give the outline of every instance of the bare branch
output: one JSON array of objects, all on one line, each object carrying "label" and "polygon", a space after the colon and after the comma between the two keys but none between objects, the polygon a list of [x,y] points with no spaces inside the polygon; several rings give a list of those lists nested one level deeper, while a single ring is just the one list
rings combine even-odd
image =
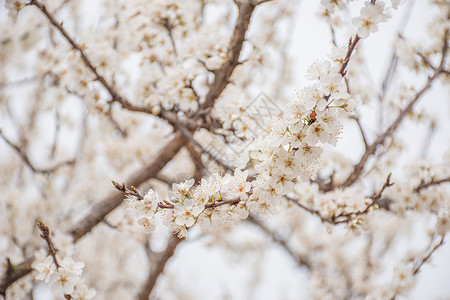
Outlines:
[{"label": "bare branch", "polygon": [[351,56],[356,46],[360,39],[360,38],[357,34],[354,39],[350,38],[348,46],[348,49],[342,65],[338,73],[343,77],[346,75],[346,68],[349,62]]},{"label": "bare branch", "polygon": [[[56,250],[50,236],[50,232],[48,227],[40,220],[36,223],[41,232],[41,236],[46,242],[48,246],[49,250],[49,252],[53,260],[53,262],[57,270],[61,267],[61,266],[56,256]],[[64,294],[65,299],[73,299],[71,295],[67,294]]]},{"label": "bare branch", "polygon": [[436,251],[436,250],[444,244],[444,236],[443,236],[438,244],[432,248],[430,252],[424,257],[420,260],[418,264],[415,268],[413,272],[413,275],[416,275],[419,271],[420,273],[421,268],[431,257]]},{"label": "bare branch", "polygon": [[[123,199],[123,195],[119,193],[115,192],[102,200],[94,204],[87,215],[70,229],[69,232],[73,237],[75,243],[76,242],[98,224],[102,222],[107,214],[108,214],[122,203]],[[158,153],[152,161],[152,162],[145,166],[128,179],[127,182],[135,186],[138,186],[147,180],[153,177],[156,177],[157,173],[161,170],[184,145],[186,141],[181,133],[179,133],[162,149]],[[6,276],[0,283],[0,292],[5,290],[12,284],[23,276],[27,275],[32,271],[31,266],[33,259],[29,258],[19,265],[21,268],[11,274],[11,276]]]},{"label": "bare branch", "polygon": [[426,189],[431,186],[436,185],[447,182],[450,182],[450,177],[448,177],[446,178],[438,179],[432,178],[432,180],[428,182],[426,182],[423,180],[422,179],[420,183],[414,190],[414,192],[419,193],[424,189]]},{"label": "bare branch", "polygon": [[[173,139],[155,155],[153,161],[133,174],[126,182],[131,185],[138,186],[150,178],[155,177],[159,172],[178,152],[187,142],[181,133],[177,133]],[[107,214],[108,214],[122,203],[123,197],[121,193],[114,192],[103,200],[94,204],[87,215],[70,230],[70,232],[74,239],[74,242],[78,240],[91,230],[95,226],[104,219]]]},{"label": "bare branch", "polygon": [[366,150],[369,146],[367,140],[367,138],[365,132],[359,119],[357,116],[352,116],[352,118],[357,124],[361,134],[361,136],[363,140],[365,148]]},{"label": "bare branch", "polygon": [[233,36],[227,51],[227,60],[219,69],[214,71],[215,77],[206,96],[205,101],[199,108],[200,113],[205,113],[210,111],[208,109],[212,107],[217,99],[230,81],[230,78],[235,68],[239,63],[240,54],[245,40],[245,36],[249,26],[253,12],[257,5],[267,2],[267,0],[263,1],[255,1],[235,2],[238,8],[238,18],[234,30]]},{"label": "bare branch", "polygon": [[203,163],[201,159],[201,155],[195,148],[191,143],[190,143],[186,145],[186,149],[187,149],[192,160],[195,166],[194,176],[195,182],[199,182],[203,176],[204,173],[206,168]]},{"label": "bare branch", "polygon": [[185,239],[181,239],[174,235],[172,235],[169,239],[166,249],[162,252],[155,255],[156,259],[150,262],[151,266],[150,269],[149,274],[143,288],[139,294],[138,297],[139,300],[148,300],[151,293],[156,284],[157,279],[164,269],[166,264],[169,260],[174,254],[176,247]]},{"label": "bare branch", "polygon": [[109,105],[108,112],[108,117],[111,122],[116,130],[118,131],[123,138],[127,137],[128,134],[126,130],[121,128],[120,126],[114,118],[113,115],[112,109],[112,105]]},{"label": "bare branch", "polygon": [[46,242],[48,246],[50,255],[52,256],[54,264],[55,264],[57,270],[58,269],[60,268],[60,265],[56,257],[56,250],[50,236],[50,232],[48,227],[40,220],[37,223],[37,227],[39,228],[41,232],[41,236]]},{"label": "bare branch", "polygon": [[32,83],[36,80],[39,79],[40,76],[33,76],[25,78],[19,80],[8,82],[0,82],[0,89],[4,89],[5,88],[18,86],[26,84]]},{"label": "bare branch", "polygon": [[32,270],[31,266],[33,259],[28,259],[21,263],[17,265],[13,265],[9,259],[7,257],[7,268],[6,272],[4,276],[0,282],[0,295],[1,295],[5,296],[7,288],[16,281],[24,276],[25,276],[31,272]]}]

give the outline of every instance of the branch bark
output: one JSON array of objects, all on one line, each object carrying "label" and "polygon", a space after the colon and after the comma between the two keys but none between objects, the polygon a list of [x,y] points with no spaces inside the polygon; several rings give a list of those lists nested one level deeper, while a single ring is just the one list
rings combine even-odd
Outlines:
[{"label": "branch bark", "polygon": [[239,63],[239,59],[245,38],[251,19],[251,17],[256,7],[267,1],[259,1],[255,2],[249,1],[236,3],[238,8],[238,18],[234,30],[233,36],[227,51],[227,61],[218,69],[213,71],[215,77],[206,96],[205,101],[200,107],[200,111],[205,113],[209,112],[209,109],[213,107],[215,101],[216,101],[230,81],[230,78],[234,70]]},{"label": "branch bark", "polygon": [[176,247],[185,239],[181,239],[174,235],[172,235],[169,240],[166,249],[162,252],[158,254],[154,262],[150,262],[151,266],[147,280],[138,296],[138,300],[148,300],[151,293],[156,284],[156,282],[160,274],[162,274],[166,264],[169,260],[174,254]]},{"label": "branch bark", "polygon": [[[172,160],[172,159],[185,144],[186,140],[181,133],[177,133],[173,139],[163,148],[158,153],[154,158],[152,162],[133,174],[126,182],[131,185],[137,187],[147,180],[156,177],[160,170],[162,170],[167,163]],[[77,224],[70,230],[70,233],[73,237],[75,243],[77,241],[87,233],[95,226],[103,220],[105,216],[121,204],[123,200],[123,194],[118,192],[113,192],[108,197],[97,203],[93,206],[87,216]]]}]

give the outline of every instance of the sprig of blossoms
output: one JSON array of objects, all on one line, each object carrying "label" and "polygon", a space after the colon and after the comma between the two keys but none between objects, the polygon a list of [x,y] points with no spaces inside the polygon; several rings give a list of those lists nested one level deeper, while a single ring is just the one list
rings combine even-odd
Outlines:
[{"label": "sprig of blossoms", "polygon": [[251,198],[252,192],[252,188],[251,183],[247,181],[248,171],[243,171],[236,169],[233,175],[228,174],[223,177],[216,173],[212,175],[207,179],[202,179],[199,185],[193,187],[194,181],[193,179],[172,185],[172,191],[167,199],[161,200],[157,192],[150,190],[143,196],[137,194],[133,190],[129,190],[122,186],[115,184],[117,188],[126,193],[127,212],[131,215],[137,218],[139,224],[150,230],[155,229],[155,217],[158,216],[162,218],[164,224],[169,227],[172,231],[182,237],[187,235],[187,229],[198,223],[202,228],[206,230],[213,219],[223,219],[225,224],[231,222],[236,218],[246,218],[248,214],[247,202],[255,201]]},{"label": "sprig of blossoms", "polygon": [[34,262],[33,267],[38,273],[35,278],[35,279],[43,281],[47,283],[58,283],[62,289],[64,294],[71,297],[70,299],[91,299],[96,295],[96,290],[88,288],[81,276],[83,271],[84,263],[75,261],[70,257],[63,257],[56,256],[58,266],[56,265],[53,256],[49,255],[43,260],[38,260]]},{"label": "sprig of blossoms", "polygon": [[57,254],[50,236],[49,228],[40,220],[37,225],[41,231],[41,236],[47,243],[49,250],[49,255],[44,258],[35,260],[32,266],[38,273],[35,278],[51,284],[58,282],[63,291],[66,299],[77,299],[82,300],[87,299],[91,299],[95,296],[96,292],[94,289],[89,289],[81,277],[83,271],[84,263],[75,261],[70,257],[62,257]]}]

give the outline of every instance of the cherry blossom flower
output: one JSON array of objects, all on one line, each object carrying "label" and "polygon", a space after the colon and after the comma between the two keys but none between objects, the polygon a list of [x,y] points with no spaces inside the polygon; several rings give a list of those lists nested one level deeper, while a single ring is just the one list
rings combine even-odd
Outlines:
[{"label": "cherry blossom flower", "polygon": [[354,26],[358,27],[358,36],[363,39],[368,37],[370,33],[374,33],[374,32],[378,31],[378,24],[387,20],[388,16],[385,11],[384,2],[382,1],[377,1],[374,5],[370,1],[366,1],[364,6],[360,12],[360,16],[356,17],[352,20]]},{"label": "cherry blossom flower", "polygon": [[38,280],[42,280],[46,282],[54,281],[52,280],[53,276],[56,272],[56,268],[53,261],[53,259],[50,255],[46,257],[44,261],[34,266],[34,267],[38,272],[38,273],[35,278]]}]

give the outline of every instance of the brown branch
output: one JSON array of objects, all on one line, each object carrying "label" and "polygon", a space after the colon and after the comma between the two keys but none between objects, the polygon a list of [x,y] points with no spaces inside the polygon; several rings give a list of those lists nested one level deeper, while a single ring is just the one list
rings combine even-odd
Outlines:
[{"label": "brown branch", "polygon": [[[46,242],[49,249],[49,252],[53,260],[53,262],[57,270],[61,267],[56,256],[56,250],[50,236],[50,232],[48,227],[40,220],[37,223],[37,227],[39,228],[41,232],[41,236],[45,241]],[[72,299],[72,296],[68,294],[64,294],[65,299]]]},{"label": "brown branch", "polygon": [[143,288],[139,294],[138,297],[139,300],[148,300],[151,293],[156,284],[156,282],[159,276],[163,271],[168,260],[174,255],[176,247],[185,239],[181,239],[174,235],[172,235],[169,239],[166,249],[162,252],[154,255],[156,258],[155,260],[150,262],[151,265],[148,277],[145,283]]},{"label": "brown branch", "polygon": [[238,8],[238,18],[234,29],[233,36],[227,51],[227,61],[218,69],[213,71],[215,77],[206,96],[205,101],[201,106],[199,110],[202,115],[208,112],[230,81],[230,78],[234,70],[239,63],[239,59],[240,55],[253,12],[257,6],[268,1],[253,1],[235,2]]},{"label": "brown branch", "polygon": [[428,182],[426,182],[422,179],[420,183],[414,190],[415,193],[420,193],[422,190],[434,185],[438,185],[442,183],[449,182],[450,182],[450,177],[445,178],[439,179],[432,178],[432,180]]},{"label": "brown branch", "polygon": [[360,39],[360,38],[357,34],[354,39],[350,38],[348,46],[348,49],[342,65],[338,73],[343,77],[346,75],[346,68],[349,62],[351,56],[356,46]]},{"label": "brown branch", "polygon": [[159,21],[161,22],[160,24],[167,30],[170,41],[171,41],[172,47],[174,51],[175,56],[177,56],[177,49],[175,41],[173,35],[173,31],[172,31],[174,27],[169,21],[167,18],[163,18]]},{"label": "brown branch", "polygon": [[195,180],[195,182],[200,182],[201,179],[206,170],[206,168],[203,163],[201,159],[201,155],[190,142],[185,146],[188,151],[192,161],[194,163],[195,167],[194,174],[193,176]]},{"label": "brown branch", "polygon": [[36,80],[40,78],[41,76],[45,76],[45,74],[43,75],[37,76],[37,75],[26,78],[21,79],[19,80],[8,82],[0,82],[0,89],[22,85],[32,83]]},{"label": "brown branch", "polygon": [[[149,179],[155,177],[159,172],[179,151],[185,144],[186,140],[181,133],[177,133],[171,141],[157,153],[151,163],[150,163],[139,170],[126,180],[127,183],[134,186],[138,186]],[[73,237],[75,242],[77,241],[87,233],[95,226],[105,218],[105,216],[121,204],[124,196],[120,193],[114,192],[103,200],[94,204],[87,215],[69,231]]]},{"label": "brown branch", "polygon": [[[112,194],[100,201],[94,204],[87,215],[70,229],[69,232],[73,237],[75,243],[76,242],[98,224],[102,222],[108,213],[109,213],[120,205],[123,200],[123,195],[119,193],[112,193]],[[133,185],[138,186],[150,178],[155,177],[157,174],[165,165],[184,145],[186,141],[181,133],[179,133],[162,149],[158,153],[152,161],[152,162],[142,168],[136,172],[126,181]],[[23,276],[29,274],[32,270],[31,265],[34,258],[29,258],[17,266],[22,266],[17,272],[12,272],[10,276],[6,275],[0,282],[0,292],[5,291],[12,284]]]},{"label": "brown branch", "polygon": [[97,71],[97,67],[94,66],[90,60],[86,55],[84,51],[73,39],[66,31],[63,27],[62,24],[57,21],[54,17],[46,8],[44,4],[36,0],[31,0],[28,5],[33,5],[37,7],[47,18],[50,22],[64,37],[68,41],[72,48],[80,53],[82,59],[85,64],[92,72],[95,76],[95,80],[99,81],[101,84],[108,92],[112,98],[112,101],[116,101],[121,102],[120,100],[125,100],[117,92],[113,86],[109,84],[101,74]]},{"label": "brown branch", "polygon": [[369,147],[366,135],[361,123],[358,117],[356,116],[352,116],[351,118],[356,122],[360,131],[363,142],[366,150]]},{"label": "brown branch", "polygon": [[442,236],[440,241],[437,245],[433,247],[429,253],[423,258],[420,260],[419,264],[415,268],[413,272],[413,275],[416,275],[419,271],[420,273],[421,268],[431,257],[436,251],[436,250],[444,244],[444,236]]},{"label": "brown branch", "polygon": [[[346,223],[352,220],[354,217],[359,216],[366,214],[371,211],[371,207],[372,209],[382,197],[384,190],[388,187],[393,186],[391,185],[395,184],[390,182],[391,174],[389,174],[385,182],[380,190],[371,197],[372,199],[371,203],[363,210],[358,212],[339,215],[335,217],[333,217],[334,221],[337,221],[333,224],[344,223]],[[338,220],[336,219],[341,218],[344,217],[344,219],[342,220]]]},{"label": "brown branch", "polygon": [[120,134],[123,138],[126,138],[128,134],[128,133],[124,128],[123,130],[115,119],[114,120],[112,109],[113,106],[111,105],[109,105],[108,112],[108,117],[114,127]]},{"label": "brown branch", "polygon": [[[138,192],[134,186],[129,187],[128,189],[124,183],[122,185],[114,181],[112,181],[113,184],[115,188],[125,194],[125,196],[131,196],[136,197],[139,201],[144,199],[144,198],[140,192]],[[215,201],[209,202],[205,205],[205,209],[212,208],[214,208],[225,205],[235,205],[239,203],[241,199],[237,198],[236,199],[222,200]],[[172,203],[166,200],[163,201],[158,203],[158,207],[162,209],[174,209],[175,207],[176,206]]]},{"label": "brown branch", "polygon": [[44,239],[48,246],[49,250],[49,254],[52,256],[54,264],[55,264],[57,270],[58,269],[60,268],[60,265],[56,257],[56,250],[50,236],[49,228],[40,220],[37,223],[37,227],[40,229],[41,233],[41,237]]},{"label": "brown branch", "polygon": [[0,295],[4,295],[5,297],[7,288],[16,281],[24,276],[25,276],[31,272],[32,270],[31,266],[33,259],[28,259],[21,263],[17,265],[13,265],[7,257],[7,264],[8,266],[5,274],[0,283]]}]

